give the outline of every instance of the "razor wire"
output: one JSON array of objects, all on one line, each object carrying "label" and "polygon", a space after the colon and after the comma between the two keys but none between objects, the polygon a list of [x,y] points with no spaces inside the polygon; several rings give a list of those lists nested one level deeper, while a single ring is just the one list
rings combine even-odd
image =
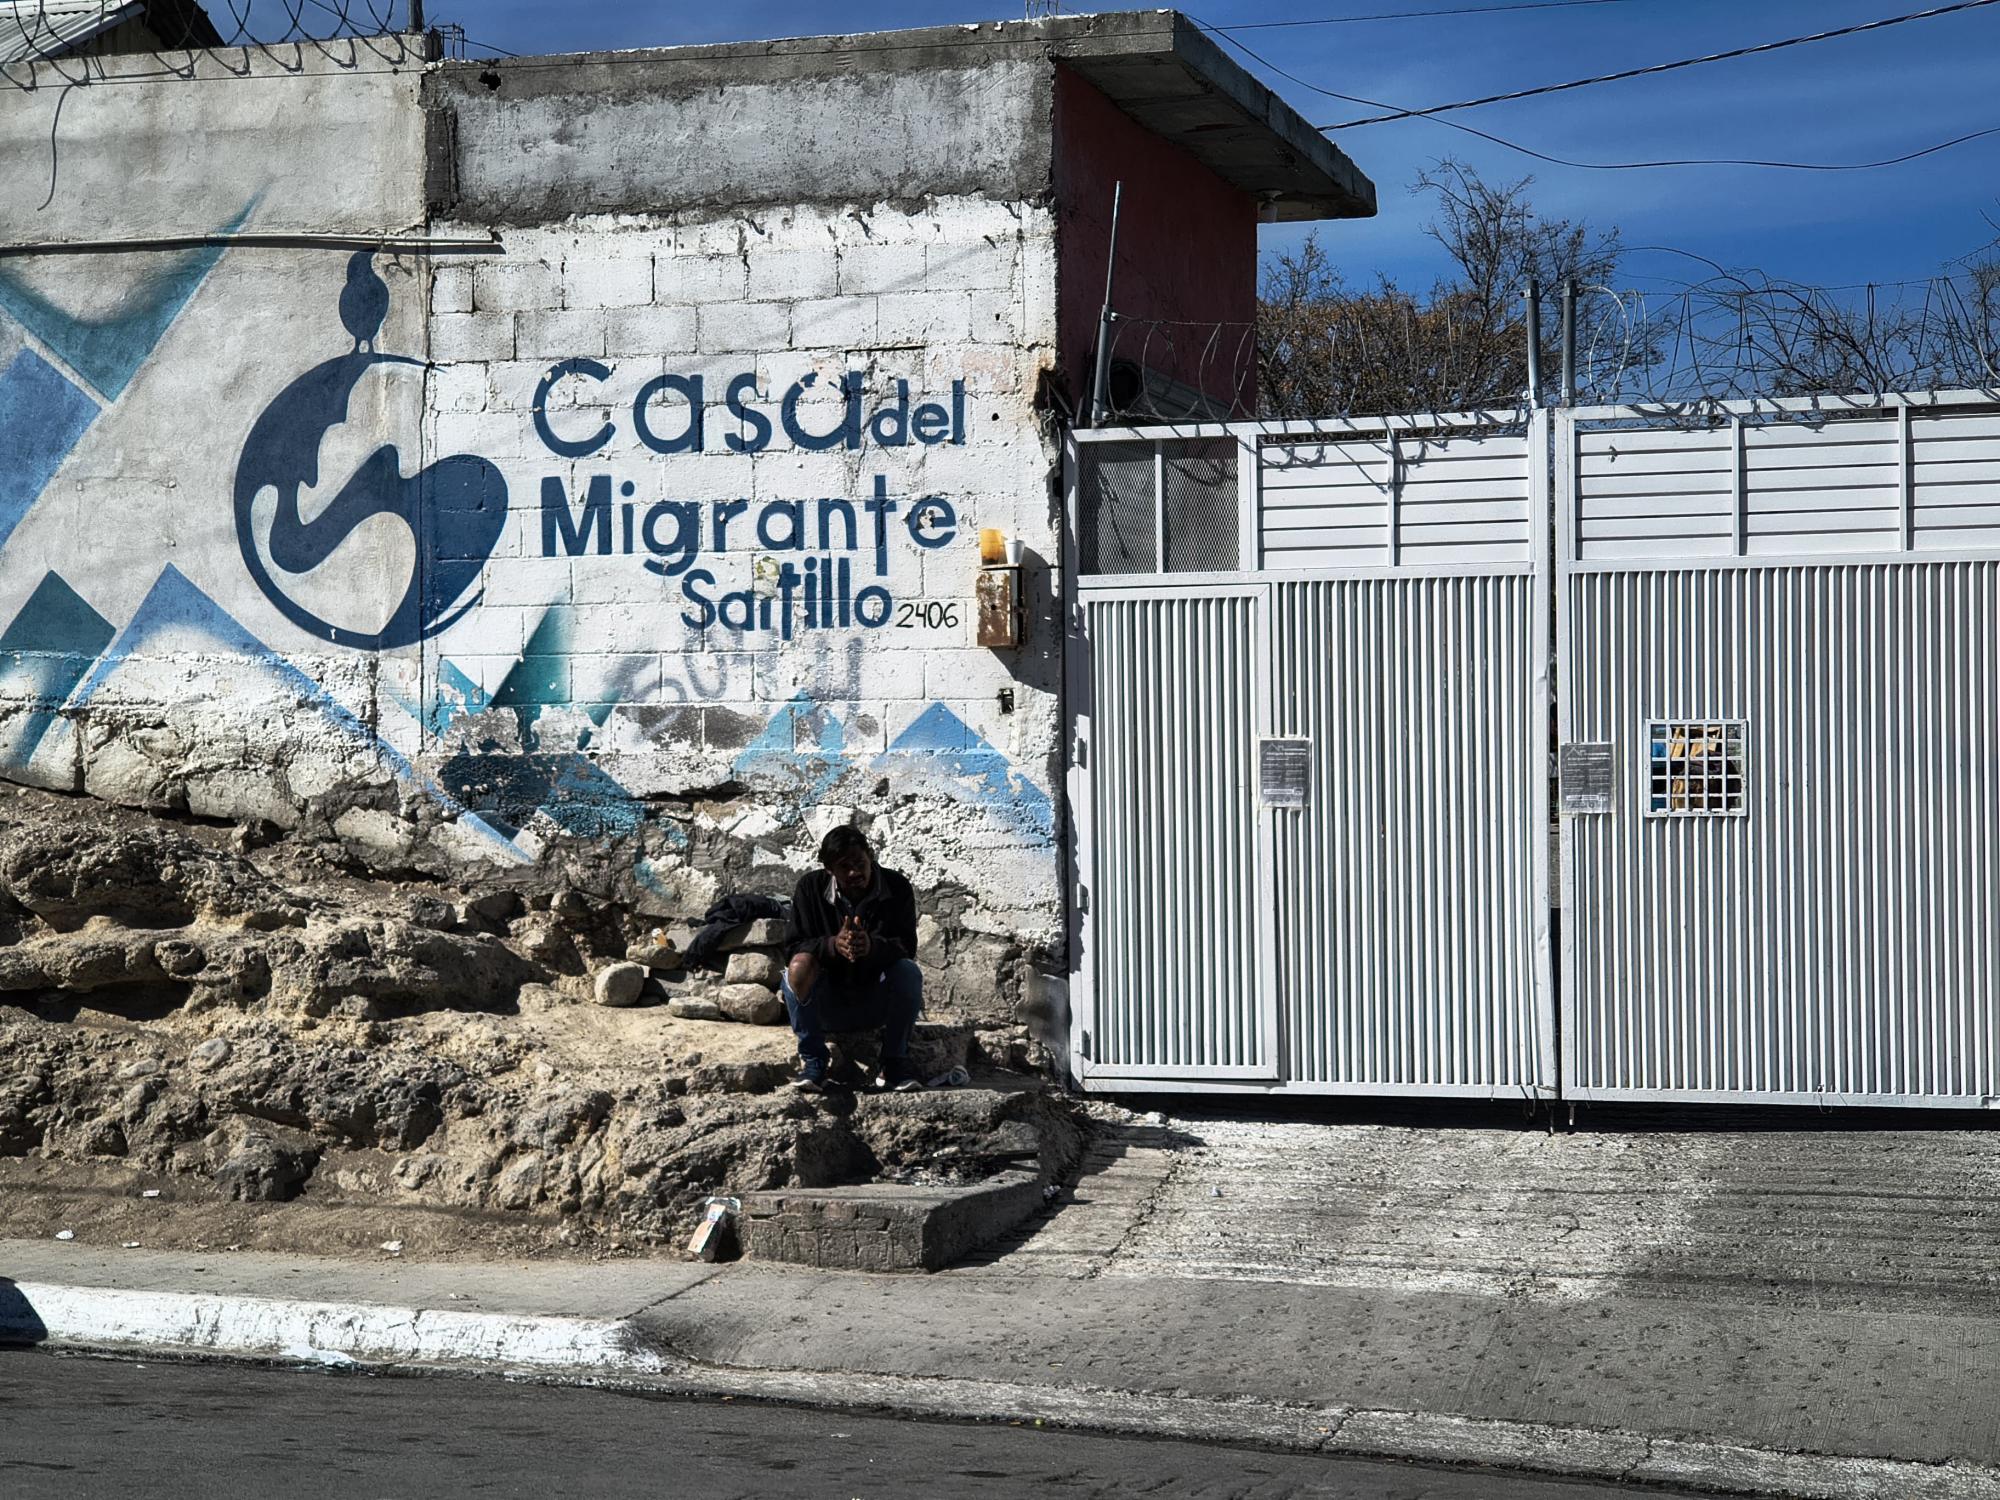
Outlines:
[{"label": "razor wire", "polygon": [[[1721,402],[1822,399],[1845,408],[1893,393],[1960,389],[2000,393],[2000,258],[1969,261],[1959,272],[1916,281],[1822,287],[1738,271],[1658,290],[1590,285],[1576,288],[1572,377],[1576,404],[1643,406],[1660,421],[1710,422]],[[1457,293],[1420,297],[1393,290],[1260,302],[1257,322],[1178,322],[1114,316],[1109,326],[1106,412],[1118,423],[1419,417],[1527,409],[1532,362],[1526,305]],[[1545,288],[1539,355],[1543,404],[1559,403],[1563,352],[1558,296]]]},{"label": "razor wire", "polygon": [[1774,398],[1865,397],[1909,390],[2000,390],[2000,261],[1976,263],[1958,273],[1916,281],[1820,287],[1734,272],[1668,291],[1595,289],[1579,319],[1576,354],[1578,399],[1585,404],[1641,405],[1694,412],[1718,402]]},{"label": "razor wire", "polygon": [[286,72],[375,70],[413,66],[437,59],[449,45],[464,53],[464,30],[456,25],[415,30],[422,9],[406,0],[209,0],[205,6],[161,6],[138,0],[0,0],[0,84],[23,90],[83,86],[107,76],[107,59],[148,54],[103,52],[96,44],[122,26],[143,22],[160,44],[152,71],[118,67],[116,77],[197,77],[202,58],[213,59],[231,74],[246,76],[248,54],[260,54]]}]

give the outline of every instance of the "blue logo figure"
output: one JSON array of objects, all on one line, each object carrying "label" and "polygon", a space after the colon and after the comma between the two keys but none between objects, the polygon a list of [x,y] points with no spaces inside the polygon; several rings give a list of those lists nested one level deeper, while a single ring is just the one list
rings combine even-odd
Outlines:
[{"label": "blue logo figure", "polygon": [[[376,339],[389,308],[389,289],[372,266],[373,252],[353,255],[338,306],[342,323],[356,344],[353,352],[322,363],[298,378],[274,399],[252,428],[240,459],[234,489],[234,511],[240,548],[248,571],[274,606],[293,624],[324,641],[359,650],[385,650],[413,644],[446,630],[478,602],[479,594],[452,608],[477,579],[505,526],[507,490],[504,477],[490,461],[471,455],[445,456],[406,479],[394,444],[380,445],[310,521],[301,514],[301,495],[319,484],[320,448],[327,434],[345,423],[355,389],[368,373],[387,367],[425,368],[422,360],[378,352]],[[378,630],[357,629],[324,619],[294,599],[274,574],[304,576],[321,567],[365,522],[384,515],[401,518],[416,542],[416,564],[406,590],[387,622]],[[276,492],[276,508],[261,550],[256,533],[255,504],[266,490]],[[355,595],[364,597],[372,580],[355,579]]]}]

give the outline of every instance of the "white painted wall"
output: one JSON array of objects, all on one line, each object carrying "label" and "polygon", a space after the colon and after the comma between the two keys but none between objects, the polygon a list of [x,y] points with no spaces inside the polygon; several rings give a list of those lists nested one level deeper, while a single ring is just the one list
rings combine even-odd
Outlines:
[{"label": "white painted wall", "polygon": [[[0,775],[116,800],[327,832],[382,863],[456,874],[522,865],[662,913],[696,911],[723,887],[785,885],[828,825],[859,814],[923,891],[944,892],[961,924],[1039,945],[1059,942],[1057,634],[1052,610],[1033,618],[1021,651],[977,648],[972,603],[981,526],[1025,542],[1034,597],[1050,596],[1055,454],[1032,403],[1055,340],[1055,226],[1041,202],[965,196],[587,217],[501,230],[499,254],[355,261],[342,249],[255,247],[0,260]],[[54,217],[36,217],[47,179],[0,184],[0,243],[218,229],[394,233],[424,224],[424,134],[412,79],[286,77],[271,59],[239,53],[250,82],[132,81],[73,101]],[[851,501],[862,531],[849,576],[887,594],[888,625],[807,628],[796,598],[793,632],[689,623],[688,573],[705,569],[708,595],[769,596],[794,553],[754,529],[766,506]],[[440,578],[451,501],[433,480],[405,518],[383,509],[407,485],[454,471],[476,477],[504,512],[416,631],[372,646],[417,573]],[[907,380],[910,402],[943,409],[943,440],[805,451],[783,431],[780,402],[802,380],[801,420],[811,433],[838,426],[849,376],[871,415]],[[634,397],[659,376],[703,378],[706,440],[700,452],[656,453],[636,430]],[[611,553],[545,545],[543,486],[555,480],[578,516],[594,479],[611,485]],[[670,577],[649,569],[642,522],[661,501],[700,507],[701,555]],[[20,162],[49,128],[54,95],[0,94],[0,148]],[[730,380],[747,373],[774,432],[763,451],[731,451]],[[556,365],[583,358],[607,373],[557,379],[538,413],[558,441],[613,427],[597,452],[561,455],[537,431],[536,393]],[[272,550],[273,513],[294,501],[307,558]],[[879,572],[866,508],[879,480],[892,501]],[[651,408],[662,433],[686,427],[684,407]],[[715,506],[748,504],[714,546]],[[429,225],[441,236],[486,234],[485,221]],[[905,522],[921,498],[936,497],[920,538]]]}]

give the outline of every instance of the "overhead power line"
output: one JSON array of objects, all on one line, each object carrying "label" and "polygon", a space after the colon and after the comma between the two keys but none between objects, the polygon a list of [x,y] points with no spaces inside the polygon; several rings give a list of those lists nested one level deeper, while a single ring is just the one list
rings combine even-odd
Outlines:
[{"label": "overhead power line", "polygon": [[[1544,163],[1581,170],[1620,171],[1672,168],[1733,166],[1820,172],[1862,171],[1899,165],[2000,133],[2000,126],[1976,130],[1893,157],[1864,162],[1832,163],[1746,158],[1675,158],[1622,162],[1581,161],[1554,155],[1464,123],[1422,111],[1401,111],[1396,118],[1417,118],[1450,128]],[[1277,76],[1321,96],[1381,110],[1397,110],[1393,104],[1327,89],[1288,71],[1232,37],[1190,15],[1195,24]],[[1977,0],[1983,5],[1995,0]]]},{"label": "overhead power line", "polygon": [[1317,128],[1327,131],[1342,130],[1418,117],[1431,118],[1443,113],[1542,96],[1601,84],[1660,74],[1715,62],[1769,53],[1806,44],[1877,31],[1915,21],[1926,20],[1989,6],[2000,0],[1959,0],[1953,3],[1916,12],[1785,39],[1560,83],[1513,91],[1418,109],[1390,109],[1386,113]]},{"label": "overhead power line", "polygon": [[1238,24],[1210,29],[1226,32],[1236,32],[1265,29],[1331,26],[1356,23],[1557,9],[1632,3],[1632,0],[1517,0],[1517,3],[1466,6],[1454,8],[1380,13],[1320,18],[1291,19]]}]

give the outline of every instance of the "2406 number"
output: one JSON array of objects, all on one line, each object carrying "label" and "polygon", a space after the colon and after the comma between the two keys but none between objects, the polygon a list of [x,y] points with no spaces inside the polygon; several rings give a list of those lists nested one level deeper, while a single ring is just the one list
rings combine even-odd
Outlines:
[{"label": "2406 number", "polygon": [[907,601],[900,604],[896,626],[903,629],[918,628],[941,629],[955,628],[960,623],[957,602],[943,601]]}]

